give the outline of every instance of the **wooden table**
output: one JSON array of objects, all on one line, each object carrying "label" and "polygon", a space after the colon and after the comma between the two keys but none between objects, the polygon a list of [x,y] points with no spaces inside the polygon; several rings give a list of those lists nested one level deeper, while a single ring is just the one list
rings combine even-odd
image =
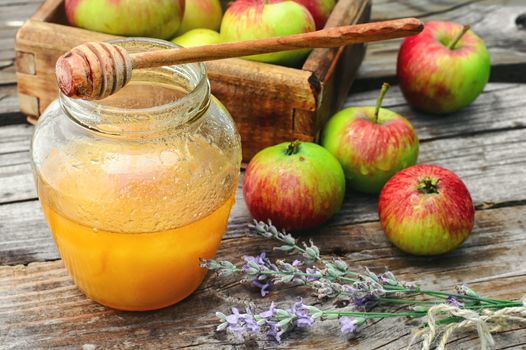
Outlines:
[{"label": "wooden table", "polygon": [[[401,113],[413,122],[421,141],[420,163],[434,163],[447,167],[462,177],[471,192],[477,208],[476,221],[473,233],[460,249],[441,257],[421,258],[402,254],[387,242],[379,226],[374,197],[348,192],[343,210],[328,224],[311,236],[326,255],[338,255],[354,265],[368,266],[377,271],[387,267],[402,279],[418,281],[426,287],[451,290],[454,285],[464,282],[485,296],[518,299],[526,293],[526,33],[516,25],[515,18],[526,11],[524,0],[502,1],[446,0],[438,1],[403,1],[375,0],[373,18],[379,19],[412,15],[426,20],[448,19],[472,24],[475,31],[485,38],[493,58],[492,82],[472,106],[447,117],[431,117],[409,110],[396,86],[386,96],[385,106]],[[221,279],[210,275],[200,289],[185,301],[163,310],[143,313],[115,312],[86,299],[72,283],[57,253],[36,198],[29,158],[29,144],[32,128],[18,112],[15,88],[14,61],[14,35],[22,21],[36,9],[41,0],[0,0],[0,349],[37,349],[60,348],[71,349],[252,348],[313,348],[402,349],[409,343],[411,326],[404,321],[384,320],[368,324],[358,337],[349,340],[338,334],[338,324],[330,322],[305,333],[295,331],[280,345],[260,339],[243,344],[214,331],[216,309],[225,312],[231,304],[241,305],[250,297],[262,306],[273,300],[292,301],[299,294],[312,303],[308,290],[298,287],[272,292],[266,299],[259,299],[257,292],[233,279]],[[377,93],[366,89],[377,88],[381,80],[394,80],[395,57],[399,42],[370,44],[367,56],[347,105],[372,105]],[[254,237],[246,227],[250,219],[239,190],[236,204],[218,258],[239,262],[241,255],[253,255],[263,250],[271,251],[271,242]],[[526,348],[526,327],[494,336],[499,349]],[[479,347],[475,333],[458,334],[450,344],[450,349],[470,349]]]}]

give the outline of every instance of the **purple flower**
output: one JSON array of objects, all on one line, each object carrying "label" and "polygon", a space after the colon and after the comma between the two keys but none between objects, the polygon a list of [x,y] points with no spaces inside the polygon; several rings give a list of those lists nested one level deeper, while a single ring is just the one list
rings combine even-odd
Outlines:
[{"label": "purple flower", "polygon": [[251,332],[255,334],[259,333],[260,329],[260,327],[254,317],[254,311],[248,305],[246,308],[246,313],[244,316],[245,328],[246,326],[247,331]]},{"label": "purple flower", "polygon": [[446,300],[446,304],[451,305],[458,308],[462,308],[464,307],[464,303],[460,301],[456,298],[453,296],[449,296]]},{"label": "purple flower", "polygon": [[268,337],[272,338],[279,343],[281,343],[281,336],[284,332],[278,324],[277,322],[270,321],[266,321],[265,325],[266,327],[266,332],[265,332]]},{"label": "purple flower", "polygon": [[260,289],[261,296],[263,297],[270,293],[268,289],[272,286],[271,276],[266,274],[261,274],[258,272],[265,271],[276,271],[278,270],[276,266],[270,262],[270,260],[266,257],[266,253],[262,252],[259,256],[245,256],[244,259],[246,263],[242,268],[250,273],[248,274],[252,280],[252,285]]},{"label": "purple flower", "polygon": [[297,267],[297,266],[301,266],[303,263],[299,260],[295,259],[297,260],[295,260],[292,262],[292,266]]},{"label": "purple flower", "polygon": [[229,331],[235,335],[235,337],[241,340],[243,339],[242,333],[244,329],[243,326],[243,322],[244,320],[243,315],[240,314],[238,309],[234,307],[231,308],[233,314],[226,316],[225,321],[228,323],[227,328]]},{"label": "purple flower", "polygon": [[359,326],[364,323],[365,319],[344,316],[339,319],[342,334],[355,334],[359,331]]},{"label": "purple flower", "polygon": [[268,319],[272,317],[275,313],[276,308],[274,302],[272,302],[268,310],[265,311],[260,313],[259,316],[263,318]]},{"label": "purple flower", "polygon": [[311,315],[308,308],[304,304],[301,298],[298,302],[294,303],[292,307],[287,310],[290,314],[296,317],[295,322],[298,327],[303,328],[310,327],[314,323],[314,319]]},{"label": "purple flower", "polygon": [[266,279],[265,283],[263,283],[259,281],[257,279],[252,281],[252,285],[260,289],[260,293],[262,297],[264,297],[271,292],[268,291],[268,290],[272,284],[272,283],[270,280]]},{"label": "purple flower", "polygon": [[374,291],[369,290],[369,288],[366,284],[360,283],[356,283],[353,285],[344,285],[343,288],[344,292],[349,296],[352,303],[357,306],[362,307],[368,308],[377,301],[377,297],[374,293]]},{"label": "purple flower", "polygon": [[320,277],[310,276],[306,278],[308,282],[311,282],[319,280],[322,277],[319,271],[315,268],[306,268],[306,270],[305,270],[307,274],[316,275]]}]

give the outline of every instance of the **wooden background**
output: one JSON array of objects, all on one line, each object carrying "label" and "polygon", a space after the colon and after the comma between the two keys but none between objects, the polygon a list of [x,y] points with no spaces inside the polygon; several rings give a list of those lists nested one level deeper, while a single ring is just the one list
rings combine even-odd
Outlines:
[{"label": "wooden background", "polygon": [[[435,258],[419,258],[402,254],[387,242],[380,228],[376,212],[376,198],[348,192],[343,210],[327,225],[310,236],[322,249],[322,254],[340,256],[353,265],[368,266],[379,272],[386,266],[403,279],[417,281],[430,288],[450,289],[463,281],[485,296],[518,299],[526,293],[526,47],[526,31],[516,24],[516,18],[526,11],[525,1],[407,0],[374,0],[373,19],[416,16],[423,20],[444,19],[473,24],[473,28],[486,42],[492,56],[492,81],[474,104],[462,111],[446,117],[429,117],[409,109],[396,86],[386,96],[384,105],[407,117],[414,124],[421,141],[420,162],[440,164],[456,172],[465,182],[472,194],[477,208],[475,227],[472,235],[461,248],[447,255]],[[272,300],[292,302],[298,294],[313,302],[308,290],[298,287],[272,292],[266,299],[258,299],[258,293],[232,279],[219,279],[211,275],[196,293],[183,302],[160,311],[141,313],[115,312],[89,301],[75,288],[62,265],[41,213],[34,188],[29,159],[29,144],[32,128],[18,112],[14,70],[14,39],[17,28],[40,5],[40,0],[0,0],[0,349],[64,349],[257,348],[310,348],[403,349],[410,342],[412,325],[405,321],[383,320],[368,324],[359,336],[351,340],[339,335],[337,322],[329,322],[310,331],[293,333],[280,345],[260,339],[243,344],[214,331],[216,309],[225,312],[231,304],[240,305],[249,298],[264,306]],[[370,45],[357,82],[347,101],[348,106],[374,104],[379,83],[384,80],[393,81],[398,41]],[[254,255],[262,250],[271,251],[272,243],[252,236],[246,226],[250,219],[239,191],[236,204],[218,258],[239,262],[241,254]],[[526,327],[494,336],[499,349],[526,348]],[[479,347],[476,334],[458,334],[449,345],[451,349],[470,349]]]}]

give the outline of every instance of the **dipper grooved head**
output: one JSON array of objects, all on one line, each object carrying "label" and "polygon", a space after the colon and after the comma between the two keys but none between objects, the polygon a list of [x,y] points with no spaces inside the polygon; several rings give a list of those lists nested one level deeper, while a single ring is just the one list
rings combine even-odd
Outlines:
[{"label": "dipper grooved head", "polygon": [[92,100],[102,99],[114,93],[128,83],[131,78],[132,72],[132,60],[124,48],[106,43],[102,42],[89,42],[76,47],[59,58],[56,64],[56,75],[58,84],[60,89],[66,96],[74,98],[80,98]]}]

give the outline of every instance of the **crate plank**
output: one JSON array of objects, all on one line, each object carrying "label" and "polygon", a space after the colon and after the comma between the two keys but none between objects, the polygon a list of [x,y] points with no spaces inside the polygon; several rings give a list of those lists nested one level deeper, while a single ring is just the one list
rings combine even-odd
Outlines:
[{"label": "crate plank", "polygon": [[[212,93],[224,103],[236,120],[244,144],[243,159],[247,162],[258,150],[286,139],[298,138],[312,140],[316,138],[318,130],[330,110],[338,108],[348,91],[357,69],[363,57],[363,46],[358,46],[361,52],[356,52],[356,45],[344,49],[326,50],[312,50],[312,59],[308,58],[303,69],[296,69],[242,60],[227,60],[207,64],[212,87]],[[54,75],[54,67],[57,58],[67,50],[86,41],[109,40],[110,36],[64,25],[63,0],[46,0],[41,8],[17,33],[16,50],[19,63],[16,76],[19,92],[27,97],[20,99],[20,110],[28,116],[37,117],[56,96],[57,92]],[[339,0],[331,16],[328,25],[344,25],[367,21],[370,14],[370,0]],[[295,129],[294,115],[297,111],[313,120],[315,128]],[[22,62],[24,57],[33,57],[36,63],[35,67],[26,67]],[[344,59],[348,54],[354,54],[354,61]],[[332,77],[343,75],[346,78],[337,80]],[[333,92],[335,96],[328,96],[327,92]],[[259,131],[255,136],[253,130]]]},{"label": "crate plank", "polygon": [[[230,348],[231,344],[241,343],[213,332],[215,310],[228,311],[230,304],[240,305],[249,298],[258,298],[257,293],[247,286],[236,284],[232,278],[220,279],[212,275],[192,296],[175,306],[154,312],[140,313],[117,312],[100,306],[86,299],[73,285],[60,261],[0,267],[0,332],[3,342],[14,348],[54,347],[61,348],[80,347],[89,343],[101,348],[121,347],[128,348],[143,348],[151,343],[155,348],[210,347]],[[483,295],[501,298],[518,298],[526,293],[526,261],[521,258],[526,245],[523,235],[525,224],[520,218],[526,207],[519,206],[481,211],[477,213],[477,225],[472,235],[463,247],[448,255],[434,258],[409,257],[388,245],[377,222],[356,225],[350,230],[335,230],[313,238],[321,247],[323,255],[337,252],[352,264],[366,266],[380,272],[386,266],[406,280],[417,280],[426,287],[450,289],[462,280]],[[296,332],[287,337],[281,347],[308,349],[321,347],[335,349],[352,345],[359,349],[391,349],[405,346],[409,342],[411,325],[406,322],[388,319],[369,324],[356,339],[348,340],[338,334],[336,322],[318,326],[306,333]],[[239,253],[252,254],[262,249],[270,250],[271,245],[267,240],[248,236],[224,241],[217,256],[239,262]],[[262,306],[279,297],[278,303],[294,301],[297,294],[304,296],[309,303],[314,301],[304,287],[282,289],[257,303]],[[497,341],[508,346],[523,342],[526,328],[496,336]],[[478,344],[472,332],[460,336],[454,344],[457,349],[468,349]],[[252,339],[247,346],[274,347],[275,343]],[[499,256],[498,262],[491,258]],[[330,302],[323,307],[332,307]]]}]

